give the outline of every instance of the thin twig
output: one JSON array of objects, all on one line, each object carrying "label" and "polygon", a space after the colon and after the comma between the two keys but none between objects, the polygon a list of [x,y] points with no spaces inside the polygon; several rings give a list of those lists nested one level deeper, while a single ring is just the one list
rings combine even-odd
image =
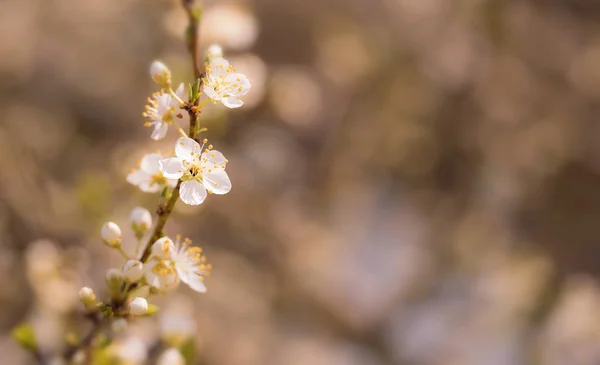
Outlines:
[{"label": "thin twig", "polygon": [[91,343],[96,336],[100,331],[102,327],[102,320],[96,315],[90,316],[93,322],[93,327],[88,333],[81,341],[74,345],[67,347],[63,353],[63,358],[69,362],[77,352],[84,349],[88,348]]},{"label": "thin twig", "polygon": [[[195,12],[193,4],[194,0],[182,0],[182,4],[188,15],[189,22],[188,45],[188,49],[192,58],[194,75],[196,79],[201,79],[202,75],[201,67],[199,61],[198,42],[199,44],[199,17]],[[179,192],[182,181],[181,178],[174,189],[170,198],[166,204],[160,205],[157,209],[157,223],[153,233],[147,243],[140,259],[141,262],[145,262],[149,257],[151,253],[151,248],[153,243],[164,235],[163,230],[166,223],[179,197]],[[189,138],[194,139],[196,138],[198,111],[193,105],[186,107],[190,118],[189,134]],[[197,100],[194,102],[197,104]]]}]

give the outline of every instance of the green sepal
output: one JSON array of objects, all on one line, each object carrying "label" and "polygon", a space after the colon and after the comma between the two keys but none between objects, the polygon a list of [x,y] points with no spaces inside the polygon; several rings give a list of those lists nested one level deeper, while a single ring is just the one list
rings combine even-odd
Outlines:
[{"label": "green sepal", "polygon": [[153,304],[148,304],[148,310],[146,314],[146,316],[151,316],[158,313],[159,309],[159,307]]}]

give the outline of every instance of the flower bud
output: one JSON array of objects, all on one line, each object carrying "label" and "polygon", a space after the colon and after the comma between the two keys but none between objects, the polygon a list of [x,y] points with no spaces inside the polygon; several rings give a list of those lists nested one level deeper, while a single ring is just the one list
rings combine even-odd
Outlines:
[{"label": "flower bud", "polygon": [[160,259],[171,259],[175,249],[173,241],[168,237],[164,236],[153,243],[151,250],[152,255]]},{"label": "flower bud", "polygon": [[95,310],[96,302],[96,297],[94,292],[91,288],[87,287],[82,287],[79,292],[80,301],[84,304],[85,308],[89,311]]},{"label": "flower bud", "polygon": [[159,61],[154,61],[151,65],[150,69],[150,73],[152,78],[155,83],[162,87],[168,87],[171,83],[171,72],[167,66],[163,63]]},{"label": "flower bud", "polygon": [[206,54],[206,57],[210,60],[217,58],[222,58],[223,56],[223,51],[221,47],[217,44],[213,44],[208,47]]},{"label": "flower bud", "polygon": [[121,293],[121,289],[124,282],[124,275],[120,270],[112,268],[112,269],[107,270],[106,279],[107,286],[112,298],[116,299],[120,298]]},{"label": "flower bud", "polygon": [[118,318],[114,320],[111,325],[112,331],[116,333],[122,333],[126,330],[128,325],[126,320],[123,318]]},{"label": "flower bud", "polygon": [[125,263],[123,268],[123,272],[125,279],[129,282],[135,282],[141,279],[144,274],[143,265],[141,261],[135,260],[130,260]]},{"label": "flower bud", "polygon": [[128,307],[130,314],[135,315],[143,315],[147,313],[148,309],[148,305],[147,300],[141,297],[136,297],[130,302]]},{"label": "flower bud", "polygon": [[109,246],[115,248],[119,247],[121,244],[121,237],[122,235],[120,227],[116,223],[112,222],[108,222],[103,225],[101,232],[101,236],[105,243]]},{"label": "flower bud", "polygon": [[175,348],[169,348],[162,353],[158,358],[156,364],[159,365],[185,365],[185,360],[180,351]]},{"label": "flower bud", "polygon": [[141,239],[144,235],[150,229],[152,225],[152,217],[150,212],[146,209],[142,207],[135,207],[130,214],[130,220],[132,229],[138,239]]}]

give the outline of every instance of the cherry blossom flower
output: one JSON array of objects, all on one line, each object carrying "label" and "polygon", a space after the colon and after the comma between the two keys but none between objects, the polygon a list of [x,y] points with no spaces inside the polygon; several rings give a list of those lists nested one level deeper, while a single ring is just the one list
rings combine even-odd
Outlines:
[{"label": "cherry blossom flower", "polygon": [[176,248],[172,258],[172,263],[176,271],[179,278],[194,291],[202,293],[206,292],[206,287],[203,281],[204,280],[204,276],[208,274],[212,268],[210,264],[206,264],[206,257],[202,253],[202,248],[195,246],[191,246],[192,241],[186,238],[181,242],[180,237],[175,244]]},{"label": "cherry blossom flower", "polygon": [[243,101],[239,100],[237,97],[247,94],[251,86],[250,82],[244,74],[237,73],[235,68],[231,67],[226,59],[220,57],[212,59],[205,67],[206,75],[203,81],[204,85],[203,90],[206,95],[215,102],[222,102],[227,108],[237,108],[243,106]]},{"label": "cherry blossom flower", "polygon": [[161,91],[154,94],[148,100],[149,105],[146,105],[146,110],[142,115],[150,120],[145,125],[154,128],[151,137],[154,140],[161,140],[166,136],[169,125],[175,122],[188,123],[189,121],[189,114],[180,108],[180,104],[179,100],[183,100],[185,88],[182,82],[174,93],[179,98],[176,98],[169,94]]},{"label": "cherry blossom flower", "polygon": [[149,285],[162,292],[166,292],[174,289],[180,284],[180,279],[175,269],[171,264],[171,260],[158,260],[156,258],[144,265],[145,273],[145,277],[148,284]]},{"label": "cherry blossom flower", "polygon": [[186,137],[182,137],[177,140],[175,147],[175,157],[164,159],[159,162],[160,169],[165,177],[171,179],[177,179],[181,178],[182,182],[180,186],[180,197],[183,202],[190,205],[199,205],[206,199],[207,192],[221,195],[228,193],[231,189],[231,182],[225,170],[226,165],[228,161],[221,152],[212,149],[212,145],[202,152],[203,147],[206,142],[201,146],[194,140]]},{"label": "cherry blossom flower", "polygon": [[158,192],[166,186],[173,187],[177,184],[177,179],[169,179],[162,175],[159,167],[159,163],[164,157],[159,153],[150,153],[143,157],[140,163],[140,168],[131,172],[126,179],[128,182],[139,187],[144,192],[153,193]]}]

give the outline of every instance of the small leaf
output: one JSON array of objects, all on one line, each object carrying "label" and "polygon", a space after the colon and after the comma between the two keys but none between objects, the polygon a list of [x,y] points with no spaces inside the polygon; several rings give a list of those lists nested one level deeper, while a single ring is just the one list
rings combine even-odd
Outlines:
[{"label": "small leaf", "polygon": [[24,348],[29,350],[36,351],[38,347],[34,331],[31,325],[26,323],[22,323],[13,329],[11,334],[13,339],[20,345]]}]

